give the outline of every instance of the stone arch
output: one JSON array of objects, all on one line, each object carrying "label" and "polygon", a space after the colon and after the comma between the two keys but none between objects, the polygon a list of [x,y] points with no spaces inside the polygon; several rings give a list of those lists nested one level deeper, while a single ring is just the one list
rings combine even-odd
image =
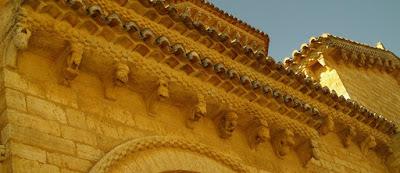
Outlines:
[{"label": "stone arch", "polygon": [[175,137],[155,136],[151,136],[128,141],[116,147],[109,152],[91,168],[90,173],[101,173],[122,172],[153,172],[157,173],[168,172],[183,172],[187,173],[210,172],[250,172],[246,166],[242,164],[241,160],[214,150],[202,144]]}]

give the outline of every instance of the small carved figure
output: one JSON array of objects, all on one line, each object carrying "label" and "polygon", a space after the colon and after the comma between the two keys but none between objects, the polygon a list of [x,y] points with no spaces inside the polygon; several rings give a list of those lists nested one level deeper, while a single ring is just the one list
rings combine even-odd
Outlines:
[{"label": "small carved figure", "polygon": [[290,152],[291,147],[295,144],[294,137],[294,133],[288,129],[280,129],[282,130],[278,130],[273,136],[271,140],[272,140],[272,145],[277,156],[282,159],[285,156]]},{"label": "small carved figure", "polygon": [[197,122],[206,115],[207,112],[206,107],[206,103],[205,99],[203,95],[199,94],[197,97],[197,104],[196,104],[192,114],[190,116],[187,122],[187,127],[189,128],[193,128],[194,124]]},{"label": "small carved figure", "polygon": [[7,158],[7,151],[5,145],[0,145],[0,162],[6,160]]},{"label": "small carved figure", "polygon": [[122,86],[127,83],[129,79],[129,75],[130,71],[129,66],[123,63],[119,63],[116,65],[115,78],[115,84],[118,86]]},{"label": "small carved figure", "polygon": [[367,154],[369,149],[374,148],[377,144],[375,139],[376,138],[370,135],[368,135],[360,144],[360,148],[362,153],[365,154]]},{"label": "small carved figure", "polygon": [[221,117],[218,128],[219,126],[220,137],[223,138],[227,138],[231,137],[233,133],[237,126],[238,122],[237,123],[238,117],[238,116],[235,112],[231,111],[226,113]]},{"label": "small carved figure", "polygon": [[169,95],[168,82],[162,79],[159,80],[159,85],[157,90],[157,94],[161,102],[162,101],[163,101],[167,99],[168,97],[169,99]]},{"label": "small carved figure", "polygon": [[14,38],[14,43],[15,47],[19,50],[23,50],[27,48],[28,46],[29,40],[31,36],[31,31],[28,29],[20,26],[16,28],[15,33],[16,31]]},{"label": "small carved figure", "polygon": [[250,147],[254,149],[255,148],[260,144],[266,142],[270,137],[270,133],[268,128],[268,124],[266,120],[262,119],[258,119],[251,123],[248,130],[248,138]]},{"label": "small carved figure", "polygon": [[67,81],[70,81],[76,78],[79,73],[78,69],[81,62],[83,53],[83,49],[81,45],[73,44],[71,46],[71,56],[67,58],[67,66],[64,70],[64,77],[67,83],[70,83]]},{"label": "small carved figure", "polygon": [[116,95],[116,91],[117,87],[120,87],[124,85],[128,82],[129,78],[130,69],[128,65],[122,62],[117,62],[115,66],[115,67],[114,71],[110,71],[106,76],[105,74],[104,81],[105,93],[105,98],[112,100],[116,100],[117,99]]},{"label": "small carved figure", "polygon": [[324,118],[322,123],[319,129],[319,133],[322,135],[325,135],[330,132],[334,129],[334,122],[331,116],[327,115]]},{"label": "small carved figure", "polygon": [[352,139],[356,134],[355,128],[353,126],[349,126],[345,128],[343,132],[343,144],[345,148],[349,147],[351,143]]}]

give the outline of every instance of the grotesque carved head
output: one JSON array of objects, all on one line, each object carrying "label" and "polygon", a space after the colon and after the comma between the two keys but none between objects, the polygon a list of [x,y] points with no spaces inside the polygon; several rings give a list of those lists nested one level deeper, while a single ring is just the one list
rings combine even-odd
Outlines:
[{"label": "grotesque carved head", "polygon": [[116,84],[116,85],[121,86],[127,83],[129,78],[130,69],[129,69],[128,65],[122,63],[118,63],[116,67],[115,76],[116,82],[115,80]]},{"label": "grotesque carved head", "polygon": [[14,43],[15,47],[19,50],[23,50],[27,48],[28,47],[28,43],[31,36],[31,31],[26,28],[22,27],[17,27],[15,33],[16,31],[14,38]]},{"label": "grotesque carved head", "polygon": [[157,93],[159,97],[161,100],[165,100],[165,99],[169,98],[169,94],[168,83],[166,80],[162,79],[159,80],[159,85],[157,91]]},{"label": "grotesque carved head", "polygon": [[276,154],[279,158],[283,158],[285,156],[290,152],[290,148],[295,144],[294,137],[294,133],[288,129],[280,129],[282,130],[278,130],[278,131],[274,136],[272,140],[273,147]]},{"label": "grotesque carved head", "polygon": [[348,148],[346,147],[350,146],[352,139],[356,134],[356,131],[354,127],[352,126],[348,126],[344,129],[343,136],[343,143],[344,147]]},{"label": "grotesque carved head", "polygon": [[257,129],[257,134],[256,132],[255,140],[256,144],[259,144],[264,142],[268,140],[269,137],[270,139],[270,133],[268,127],[268,123],[264,120],[260,120],[260,124],[258,128]]},{"label": "grotesque carved head", "polygon": [[223,115],[222,119],[221,117],[219,128],[220,128],[220,133],[222,138],[226,138],[230,137],[237,126],[238,122],[237,123],[238,117],[238,115],[234,112],[231,111]]},{"label": "grotesque carved head", "polygon": [[193,121],[198,121],[203,117],[205,116],[207,110],[206,109],[206,103],[205,99],[203,95],[199,95],[197,96],[198,102],[195,107],[194,110],[192,117],[190,119]]}]

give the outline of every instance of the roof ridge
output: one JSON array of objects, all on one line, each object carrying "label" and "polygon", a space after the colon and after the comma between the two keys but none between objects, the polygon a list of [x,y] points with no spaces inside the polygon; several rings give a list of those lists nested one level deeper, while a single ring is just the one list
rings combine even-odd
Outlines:
[{"label": "roof ridge", "polygon": [[205,5],[222,14],[224,16],[220,16],[229,20],[232,20],[236,22],[249,30],[243,29],[246,31],[250,31],[256,34],[257,34],[257,38],[264,39],[269,42],[269,35],[265,32],[259,29],[258,29],[251,25],[238,18],[227,12],[219,8],[212,3],[206,0],[164,0],[167,1],[176,3],[179,2],[191,2],[196,4]]}]

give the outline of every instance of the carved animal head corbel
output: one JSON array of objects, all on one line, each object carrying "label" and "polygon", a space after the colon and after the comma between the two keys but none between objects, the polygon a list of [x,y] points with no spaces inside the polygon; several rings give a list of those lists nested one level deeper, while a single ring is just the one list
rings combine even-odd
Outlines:
[{"label": "carved animal head corbel", "polygon": [[360,148],[362,153],[366,155],[368,153],[369,149],[370,149],[374,148],[377,144],[374,136],[370,135],[369,135],[367,136],[366,136],[360,144]]},{"label": "carved animal head corbel", "polygon": [[325,115],[323,118],[323,120],[321,126],[319,128],[319,132],[321,135],[325,135],[330,132],[334,130],[334,122],[331,116],[329,115]]},{"label": "carved animal head corbel", "polygon": [[227,138],[231,137],[234,131],[237,127],[238,123],[238,116],[235,112],[231,111],[225,113],[219,118],[218,122],[219,136],[224,139]]},{"label": "carved animal head corbel", "polygon": [[256,119],[250,122],[249,126],[247,129],[248,136],[248,140],[250,147],[250,148],[255,149],[258,145],[267,141],[270,137],[270,132],[268,128],[268,123],[265,119],[259,118]]},{"label": "carved animal head corbel", "polygon": [[353,138],[356,136],[356,131],[354,127],[349,125],[347,126],[346,126],[342,132],[342,141],[345,148],[349,147]]},{"label": "carved animal head corbel", "polygon": [[198,94],[197,97],[197,103],[194,108],[193,111],[193,112],[189,117],[187,121],[187,127],[189,128],[193,128],[194,124],[199,121],[206,115],[207,111],[206,107],[206,103],[204,95],[200,94]]},{"label": "carved animal head corbel", "polygon": [[32,34],[30,30],[28,28],[21,26],[17,26],[15,30],[15,35],[13,40],[14,42],[14,44],[18,51],[19,50],[23,50],[27,48],[28,46],[29,40]]},{"label": "carved animal head corbel", "polygon": [[274,151],[278,157],[282,159],[288,154],[295,143],[294,138],[294,134],[291,130],[287,129],[279,129],[272,135],[271,140],[271,141]]},{"label": "carved animal head corbel", "polygon": [[115,85],[119,86],[123,86],[124,85],[128,82],[129,78],[130,69],[128,65],[127,64],[122,62],[118,62],[116,65],[114,83],[115,81]]},{"label": "carved animal head corbel", "polygon": [[64,79],[64,84],[69,85],[69,82],[73,80],[78,76],[79,72],[79,67],[82,59],[83,53],[83,46],[79,44],[75,43],[71,43],[71,53],[69,57],[67,57],[67,64],[63,71]]}]

